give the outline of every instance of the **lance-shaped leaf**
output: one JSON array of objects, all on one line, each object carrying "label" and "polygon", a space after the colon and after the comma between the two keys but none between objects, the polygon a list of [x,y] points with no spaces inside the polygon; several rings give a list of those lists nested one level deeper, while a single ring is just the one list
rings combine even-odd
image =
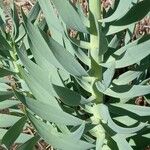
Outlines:
[{"label": "lance-shaped leaf", "polygon": [[113,54],[115,54],[114,56],[110,56],[110,57],[106,63],[102,64],[103,66],[108,67],[111,63],[112,59],[116,58],[115,64],[116,62],[116,68],[122,68],[133,64],[136,63],[140,62],[140,61],[150,54],[149,48],[150,46],[150,40],[144,40],[149,38],[149,36],[147,36],[147,37],[140,40],[139,43],[140,44],[136,44],[138,41],[133,42],[122,48],[116,52]]},{"label": "lance-shaped leaf", "polygon": [[70,28],[83,32],[87,33],[87,30],[81,19],[79,15],[75,9],[68,0],[52,0],[52,1],[54,4],[59,13],[59,14],[62,18],[63,22],[64,21],[68,28]]},{"label": "lance-shaped leaf", "polygon": [[34,96],[35,96],[38,101],[42,101],[43,103],[50,104],[56,107],[58,106],[58,103],[57,102],[51,93],[42,87],[34,78],[35,77],[33,77],[26,72],[26,71],[22,69],[22,75],[24,78],[28,86],[32,92]]},{"label": "lance-shaped leaf", "polygon": [[56,107],[50,104],[46,104],[42,102],[38,101],[28,97],[25,97],[16,92],[17,97],[19,98],[26,107],[37,115],[41,117],[41,118],[46,120],[52,122],[60,124],[71,125],[78,125],[82,123],[82,120],[75,117],[69,114],[68,114],[60,109],[59,109]]},{"label": "lance-shaped leaf", "polygon": [[1,117],[0,122],[0,127],[2,128],[5,127],[3,128],[9,127],[15,124],[15,123],[21,118],[13,115],[4,114],[0,114],[0,119]]},{"label": "lance-shaped leaf", "polygon": [[[46,21],[51,32],[52,27],[58,31],[63,32],[63,28],[62,27],[64,26],[62,26],[57,14],[56,10],[54,10],[54,6],[52,6],[52,3],[48,0],[44,1],[42,0],[38,0],[40,6],[43,12],[46,19]],[[56,34],[52,32],[52,36],[54,34]]]},{"label": "lance-shaped leaf", "polygon": [[120,0],[118,5],[115,11],[112,15],[108,17],[103,19],[102,21],[105,22],[110,22],[116,20],[126,13],[127,13],[127,12],[129,8],[132,3],[132,0],[124,1]]},{"label": "lance-shaped leaf", "polygon": [[97,82],[96,85],[99,91],[102,92],[107,95],[118,98],[123,99],[130,98],[128,99],[143,95],[149,94],[150,92],[150,86],[148,85],[115,85],[109,88],[105,91],[102,91],[101,84],[100,82]]},{"label": "lance-shaped leaf", "polygon": [[19,101],[13,100],[7,100],[0,102],[0,109],[3,109],[11,107],[20,103]]},{"label": "lance-shaped leaf", "polygon": [[27,116],[23,117],[19,120],[7,131],[2,140],[2,143],[5,144],[6,147],[9,148],[10,148],[10,147],[16,140],[22,131],[27,119],[26,117]]},{"label": "lance-shaped leaf", "polygon": [[28,17],[30,21],[35,21],[37,18],[40,11],[40,7],[38,2],[36,2],[29,13],[27,17]]},{"label": "lance-shaped leaf", "polygon": [[9,91],[0,91],[0,101],[2,101],[10,98],[14,95],[13,92]]},{"label": "lance-shaped leaf", "polygon": [[70,106],[78,106],[78,105],[87,103],[86,99],[76,92],[73,91],[68,89],[68,88],[63,87],[59,86],[53,84],[53,88],[54,88],[58,96],[62,102]]},{"label": "lance-shaped leaf", "polygon": [[74,138],[68,138],[67,135],[65,135],[56,131],[52,125],[45,124],[45,123],[40,120],[36,119],[35,116],[31,115],[32,114],[28,112],[28,115],[31,121],[35,127],[37,131],[40,135],[47,143],[51,145],[55,148],[57,149],[68,150],[86,150],[91,148],[95,146],[91,144],[84,141],[79,140],[75,141]]},{"label": "lance-shaped leaf", "polygon": [[105,87],[106,90],[110,85],[113,77],[115,73],[115,61],[112,61],[111,65],[103,74],[103,78],[102,82]]},{"label": "lance-shaped leaf", "polygon": [[134,5],[125,15],[114,23],[114,25],[119,26],[123,25],[127,25],[131,24],[140,20],[148,14],[150,10],[150,1],[148,0],[144,0],[140,2],[139,3]]},{"label": "lance-shaped leaf", "polygon": [[51,35],[52,38],[62,45],[63,45],[62,36],[64,33],[64,29],[62,25],[62,23],[60,17],[59,15],[58,17],[58,13],[55,8],[54,5],[52,5],[51,1],[47,0],[46,1],[40,0],[39,0],[38,1],[43,12],[45,17],[45,19],[49,28]]},{"label": "lance-shaped leaf", "polygon": [[138,77],[139,77],[142,72],[138,71],[128,71],[122,74],[116,79],[113,80],[113,84],[114,83],[118,85],[123,85],[128,84],[132,81]]},{"label": "lance-shaped leaf", "polygon": [[120,150],[133,150],[133,149],[130,145],[126,140],[124,136],[119,134],[116,134],[116,135],[112,137],[115,142],[116,142],[119,149]]},{"label": "lance-shaped leaf", "polygon": [[35,50],[35,54],[37,52],[43,57],[51,64],[58,68],[62,68],[62,67],[53,54],[44,38],[42,36],[40,32],[37,27],[35,27],[24,15],[24,21],[27,31],[27,32],[32,44],[33,44],[34,48],[33,50]]},{"label": "lance-shaped leaf", "polygon": [[149,107],[139,106],[131,104],[112,104],[113,106],[121,108],[136,114],[139,116],[150,116],[150,108]]},{"label": "lance-shaped leaf", "polygon": [[34,148],[34,146],[39,139],[40,137],[37,135],[33,137],[18,147],[17,150],[30,150]]},{"label": "lance-shaped leaf", "polygon": [[99,114],[98,118],[102,118],[105,123],[103,124],[106,124],[110,129],[119,134],[123,134],[128,135],[135,133],[139,131],[148,125],[146,124],[148,123],[141,123],[136,127],[126,128],[119,126],[116,124],[114,122],[111,117],[107,106],[103,104],[101,104],[94,107],[95,111],[97,108],[99,113],[98,116]]},{"label": "lance-shaped leaf", "polygon": [[[59,68],[67,70],[70,74],[77,76],[87,75],[87,73],[72,55],[69,52],[68,53],[64,47],[54,40],[52,38],[48,39],[47,34],[46,36],[43,32],[43,38],[41,34],[38,29],[35,27],[27,20],[26,26],[27,28],[29,37],[32,43],[35,48],[35,54],[37,50],[39,54],[40,54],[50,63],[56,67]],[[69,62],[71,63],[68,63]]]},{"label": "lance-shaped leaf", "polygon": [[[17,139],[16,139],[15,143],[25,143],[26,142],[33,137],[32,135],[21,133]],[[0,143],[1,145],[1,141],[3,137],[7,132],[8,130],[0,128]]]},{"label": "lance-shaped leaf", "polygon": [[16,74],[16,73],[6,68],[1,68],[0,66],[0,77],[2,77],[10,75]]},{"label": "lance-shaped leaf", "polygon": [[59,62],[65,69],[67,71],[71,74],[77,76],[86,76],[88,75],[86,71],[83,68],[73,56],[62,46],[54,40],[51,37],[49,40],[49,45],[51,50],[56,58]]}]

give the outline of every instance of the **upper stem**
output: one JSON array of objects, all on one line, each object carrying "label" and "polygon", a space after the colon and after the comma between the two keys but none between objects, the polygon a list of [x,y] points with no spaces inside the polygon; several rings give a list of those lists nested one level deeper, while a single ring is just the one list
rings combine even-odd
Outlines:
[{"label": "upper stem", "polygon": [[100,51],[100,36],[98,20],[102,19],[101,18],[101,13],[100,0],[90,0],[89,3],[90,15],[89,13],[90,21],[90,40],[91,48],[90,52],[91,58],[91,69],[93,73],[92,75],[93,77],[93,81],[92,86],[93,90],[93,94],[96,98],[95,102],[98,103],[102,103],[103,101],[103,94],[98,91],[95,84],[97,80],[102,81],[102,67],[98,64],[103,61],[101,60],[103,59],[101,55],[99,55]]}]

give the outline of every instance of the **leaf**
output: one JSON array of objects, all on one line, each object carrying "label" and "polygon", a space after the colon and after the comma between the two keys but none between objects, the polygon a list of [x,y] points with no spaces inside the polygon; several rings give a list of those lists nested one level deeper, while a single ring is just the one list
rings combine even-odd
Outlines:
[{"label": "leaf", "polygon": [[[60,70],[54,66],[42,56],[41,56],[39,52],[35,51],[35,47],[33,47],[33,45],[31,43],[30,41],[30,47],[32,52],[37,64],[41,69],[41,72],[42,70],[43,74],[47,74],[43,76],[48,76],[49,79],[47,80],[51,79],[53,82],[54,83],[58,85],[63,86],[63,84],[62,80],[67,80],[70,76],[69,73],[64,70]],[[63,75],[63,78],[60,74],[63,73],[64,76],[65,74],[65,78]],[[35,73],[34,78],[36,77],[37,79],[36,75]],[[44,80],[45,80],[48,78],[46,77]],[[32,73],[32,69],[30,72]],[[46,85],[48,84],[42,83]],[[53,91],[52,87],[51,90],[52,91]],[[36,73],[38,71],[37,69]],[[62,77],[62,79],[60,78]],[[49,88],[50,90],[50,87]]]},{"label": "leaf", "polygon": [[9,44],[0,32],[0,51],[1,55],[7,58],[7,57],[11,57],[9,51],[10,50],[12,50],[11,46]]},{"label": "leaf", "polygon": [[72,138],[77,141],[80,140],[85,129],[85,122],[83,122],[79,128],[75,131],[72,133],[71,133],[69,138]]},{"label": "leaf", "polygon": [[91,148],[95,146],[91,144],[84,141],[79,140],[75,141],[73,140],[75,139],[69,138],[65,135],[54,130],[54,127],[51,125],[46,124],[40,120],[37,119],[32,115],[28,112],[28,115],[31,121],[35,127],[37,131],[40,135],[47,143],[51,145],[55,148],[57,149],[68,150],[86,150]]},{"label": "leaf", "polygon": [[[16,143],[24,143],[29,140],[29,139],[33,137],[32,135],[21,133],[15,142]],[[0,127],[0,143],[1,145],[1,141],[3,137],[6,133],[8,130],[5,129],[1,129]]]},{"label": "leaf", "polygon": [[41,86],[41,84],[37,83],[39,82],[35,80],[34,77],[33,77],[26,72],[26,71],[22,69],[22,75],[24,78],[26,82],[33,94],[39,102],[40,101],[41,101],[46,104],[50,104],[58,108],[59,108],[58,102],[56,100],[50,92],[51,91],[48,91]]},{"label": "leaf", "polygon": [[[42,36],[40,32],[37,27],[35,27],[24,15],[24,22],[27,29],[27,32],[32,44],[34,47],[33,51],[34,50],[35,52],[33,53],[37,53],[39,54],[43,57],[51,64],[58,68],[62,68],[62,67],[53,54],[44,38]],[[29,43],[30,45],[30,42]]]},{"label": "leaf", "polygon": [[[52,37],[54,33],[55,36],[55,32],[53,32],[54,28],[55,29],[60,32],[63,32],[63,26],[61,24],[60,20],[57,15],[57,13],[58,12],[54,11],[54,7],[50,1],[49,0],[45,1],[41,0],[38,0],[40,6],[43,12],[46,19],[46,21],[51,32],[52,32],[52,33]],[[52,31],[51,30],[52,28]]]},{"label": "leaf", "polygon": [[1,117],[0,122],[0,127],[2,127],[6,128],[11,126],[15,124],[15,123],[21,118],[16,116],[5,114],[0,114],[0,119]]},{"label": "leaf", "polygon": [[49,1],[45,1],[39,0],[38,1],[43,12],[48,26],[50,31],[51,37],[55,40],[62,45],[63,45],[62,36],[64,34],[64,30],[61,20],[59,15],[58,17],[58,13],[54,7],[54,5],[52,5],[51,1],[47,0]]},{"label": "leaf", "polygon": [[115,35],[110,42],[108,46],[108,47],[116,49],[119,43],[119,37],[118,39],[117,35]]},{"label": "leaf", "polygon": [[68,0],[52,0],[52,2],[53,2],[55,6],[58,11],[59,15],[61,16],[63,21],[64,21],[68,28],[70,28],[83,32],[88,33],[88,32],[85,26],[81,20],[81,17],[80,19],[79,15],[73,7],[69,2]]},{"label": "leaf", "polygon": [[2,101],[10,98],[14,95],[13,92],[9,91],[0,91],[0,101]]},{"label": "leaf", "polygon": [[65,125],[78,125],[82,123],[82,120],[79,119],[69,114],[68,114],[60,109],[59,109],[56,107],[50,104],[46,104],[42,102],[38,101],[28,97],[23,97],[25,96],[18,94],[20,93],[16,93],[17,96],[27,108],[34,112],[35,114],[41,117],[41,118],[46,120],[52,122]]},{"label": "leaf", "polygon": [[13,100],[7,100],[0,102],[0,109],[3,109],[11,107],[20,103],[19,101]]},{"label": "leaf", "polygon": [[102,31],[100,31],[99,36],[100,36],[99,47],[99,52],[100,50],[99,55],[103,55],[107,52],[108,48],[108,42],[105,35]]},{"label": "leaf", "polygon": [[34,146],[39,139],[40,138],[37,134],[37,136],[35,136],[30,139],[18,147],[16,150],[31,150],[35,147]]},{"label": "leaf", "polygon": [[59,62],[65,69],[66,70],[71,74],[77,76],[85,76],[89,75],[87,73],[74,57],[68,52],[65,50],[66,49],[54,40],[51,37],[49,40],[49,45],[51,50],[56,58]]},{"label": "leaf", "polygon": [[6,68],[1,68],[0,66],[0,77],[9,76],[7,75],[12,75],[16,74],[16,73]]},{"label": "leaf", "polygon": [[18,30],[19,34],[18,36],[15,40],[16,43],[20,41],[22,38],[23,40],[23,36],[24,38],[26,33],[25,30],[25,29],[23,25],[24,24],[20,24],[19,29],[18,28],[19,32]]},{"label": "leaf", "polygon": [[113,118],[113,120],[117,120],[116,121],[121,123],[127,126],[131,126],[137,123],[137,120],[134,119],[128,116],[124,116],[126,115],[122,116],[121,116]]},{"label": "leaf", "polygon": [[128,71],[122,74],[116,79],[113,80],[113,83],[119,85],[123,85],[128,84],[132,81],[137,78],[141,75],[141,72],[139,71]]},{"label": "leaf", "polygon": [[111,65],[103,74],[103,78],[102,82],[104,85],[106,90],[110,85],[112,80],[112,79],[115,73],[115,62],[114,60],[111,64]]},{"label": "leaf", "polygon": [[[24,78],[27,84],[33,93],[34,95],[37,99],[38,100],[46,103],[50,103],[54,105],[54,106],[58,106],[58,104],[54,97],[53,96],[53,90],[52,86],[50,82],[50,75],[49,71],[46,70],[40,67],[29,59],[26,55],[22,52],[18,50],[19,51],[17,51],[20,58],[24,65],[27,69],[30,74],[28,74],[25,70],[21,69],[22,71],[22,75]],[[44,97],[43,98],[43,93],[46,96]],[[55,73],[54,71],[51,73]],[[57,75],[55,74],[54,74],[55,76]]]},{"label": "leaf", "polygon": [[102,118],[104,122],[104,124],[106,124],[110,129],[119,134],[125,134],[125,136],[128,135],[135,133],[139,131],[148,125],[146,124],[148,123],[140,123],[137,127],[127,128],[122,127],[117,125],[118,124],[115,124],[111,117],[107,106],[103,104],[102,104],[95,106],[94,109],[98,109],[99,114],[97,115],[99,115],[98,118]]},{"label": "leaf", "polygon": [[18,31],[19,27],[18,29],[19,25],[19,18],[16,6],[17,5],[13,4],[12,16],[13,26],[14,27],[13,30],[14,34],[13,32],[13,38],[16,39],[19,35],[19,29]]},{"label": "leaf", "polygon": [[111,22],[116,20],[126,13],[131,5],[132,4],[132,0],[124,1],[120,0],[116,10],[115,11],[112,15],[108,17],[101,20],[99,21],[107,22]]},{"label": "leaf", "polygon": [[29,13],[27,17],[28,17],[31,22],[36,20],[38,16],[40,11],[40,7],[38,2],[36,2]]},{"label": "leaf", "polygon": [[[105,91],[103,91],[103,93],[112,97],[114,97],[118,98],[123,99],[127,98],[128,99],[143,95],[149,94],[150,92],[150,86],[148,85],[115,85],[109,88]],[[102,92],[101,89],[101,85],[100,87],[99,82],[97,82],[96,85],[99,91]]]},{"label": "leaf", "polygon": [[137,114],[137,115],[142,117],[143,116],[150,116],[150,108],[149,107],[139,106],[131,104],[123,104],[119,103],[121,104],[110,104],[116,107],[118,107],[129,111],[133,113]]},{"label": "leaf", "polygon": [[27,119],[25,115],[24,117],[23,117],[12,126],[6,133],[3,137],[2,142],[7,148],[11,148],[10,147],[15,141],[18,137],[20,133],[21,133],[23,128],[25,124]]},{"label": "leaf", "polygon": [[150,4],[150,1],[148,0],[144,0],[136,4],[122,17],[113,24],[117,26],[127,25],[131,24],[140,20],[146,16],[149,12],[150,10],[150,6],[149,8]]},{"label": "leaf", "polygon": [[81,104],[83,104],[87,102],[86,99],[76,92],[73,91],[68,89],[68,88],[63,87],[59,86],[53,84],[53,88],[54,88],[58,96],[62,102],[70,106],[77,106]]},{"label": "leaf", "polygon": [[[58,68],[65,69],[70,73],[77,76],[86,75],[88,74],[86,72],[81,66],[74,58],[70,53],[65,50],[63,46],[62,46],[57,42],[51,38],[49,40],[47,36],[43,34],[44,38],[41,35],[37,28],[35,28],[28,20],[27,22],[27,26],[28,34],[32,43],[35,48],[35,54],[37,50],[47,61],[53,65]],[[69,64],[66,62],[70,62]],[[45,51],[40,51],[43,50]],[[44,39],[45,37],[45,41]],[[43,44],[40,44],[41,43]]]},{"label": "leaf", "polygon": [[[130,25],[118,26],[111,25],[110,24],[109,29],[107,33],[107,36],[110,35],[117,33],[126,29],[130,27]],[[131,25],[133,25],[132,23]]]},{"label": "leaf", "polygon": [[133,149],[122,135],[117,134],[111,138],[115,139],[114,140],[114,142],[115,140],[118,146],[119,150],[133,150]]},{"label": "leaf", "polygon": [[[150,44],[150,40],[146,40],[144,39],[149,39],[149,36],[145,37],[147,38],[143,37],[144,38],[136,41],[135,41],[120,49],[116,52],[115,51],[115,55],[111,56],[107,62],[103,64],[102,65],[106,67],[109,66],[112,60],[112,59],[116,58],[115,64],[116,62],[116,68],[121,68],[126,67],[130,65],[134,65],[132,64],[137,63],[143,59],[150,54],[149,48]],[[140,44],[135,44],[138,43]],[[142,51],[140,50],[143,49]]]}]

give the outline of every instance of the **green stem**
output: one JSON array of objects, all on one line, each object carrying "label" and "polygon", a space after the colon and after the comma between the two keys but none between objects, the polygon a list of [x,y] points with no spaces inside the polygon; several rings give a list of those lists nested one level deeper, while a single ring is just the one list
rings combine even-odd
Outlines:
[{"label": "green stem", "polygon": [[13,60],[12,62],[14,66],[16,72],[18,73],[19,71],[17,63],[16,50],[15,44],[13,42],[12,44],[12,51],[10,51],[10,54]]},{"label": "green stem", "polygon": [[102,56],[99,55],[100,41],[99,27],[98,20],[102,19],[101,18],[101,13],[100,0],[90,0],[89,3],[90,15],[89,13],[90,21],[90,34],[91,32],[90,39],[91,49],[90,53],[91,57],[91,69],[93,73],[92,75],[93,77],[93,81],[92,85],[93,89],[93,94],[96,98],[95,102],[98,103],[102,103],[103,101],[103,94],[98,91],[95,84],[97,80],[102,81],[102,67],[99,65],[98,64],[103,61],[101,60],[103,59]]}]

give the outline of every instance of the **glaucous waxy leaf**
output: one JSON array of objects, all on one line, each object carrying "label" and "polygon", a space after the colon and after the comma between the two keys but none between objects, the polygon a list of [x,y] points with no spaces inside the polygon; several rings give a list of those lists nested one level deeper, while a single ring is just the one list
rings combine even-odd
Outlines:
[{"label": "glaucous waxy leaf", "polygon": [[128,84],[132,81],[138,77],[139,77],[142,72],[138,71],[128,71],[122,74],[116,79],[113,80],[113,83],[119,85],[123,85]]},{"label": "glaucous waxy leaf", "polygon": [[149,116],[150,114],[150,108],[149,107],[139,106],[131,104],[123,104],[119,103],[121,104],[110,104],[116,107],[118,107],[131,112],[136,114],[140,116]]},{"label": "glaucous waxy leaf", "polygon": [[9,76],[7,75],[12,75],[16,74],[16,73],[6,68],[1,68],[0,66],[0,77]]},{"label": "glaucous waxy leaf", "polygon": [[10,98],[14,95],[13,92],[9,91],[0,91],[0,101],[2,101]]},{"label": "glaucous waxy leaf", "polygon": [[40,138],[38,135],[36,135],[30,139],[18,147],[17,148],[16,150],[30,150],[34,148],[34,146]]},{"label": "glaucous waxy leaf", "polygon": [[73,5],[70,4],[69,0],[52,0],[52,2],[53,2],[55,6],[58,11],[58,12],[62,19],[64,21],[68,28],[71,28],[79,31],[82,32],[88,33],[88,32],[79,15],[73,6]]},{"label": "glaucous waxy leaf", "polygon": [[0,101],[0,109],[5,109],[11,107],[20,103],[19,101],[15,100],[7,100],[3,101]]},{"label": "glaucous waxy leaf", "polygon": [[149,13],[150,9],[150,1],[148,0],[145,0],[141,1],[135,5],[132,6],[134,7],[130,7],[132,8],[128,11],[127,12],[124,16],[117,20],[114,24],[116,26],[128,25],[141,20],[143,18]]},{"label": "glaucous waxy leaf", "polygon": [[2,139],[2,143],[5,144],[6,147],[9,148],[10,148],[10,147],[16,140],[22,131],[27,119],[25,115],[24,117],[23,117],[16,122],[6,133],[3,137]]},{"label": "glaucous waxy leaf", "polygon": [[133,149],[130,144],[129,144],[125,138],[122,134],[116,134],[116,135],[112,137],[115,142],[116,142],[119,149],[120,150],[133,150]]},{"label": "glaucous waxy leaf", "polygon": [[54,40],[51,37],[49,40],[49,46],[54,55],[58,61],[64,68],[67,71],[71,74],[77,76],[88,76],[87,72],[84,69],[74,57],[62,46]]},{"label": "glaucous waxy leaf", "polygon": [[101,105],[97,105],[92,108],[95,109],[95,112],[97,108],[99,113],[98,115],[97,113],[97,117],[103,120],[104,122],[104,124],[108,125],[109,128],[115,132],[119,134],[123,134],[127,135],[135,133],[139,131],[148,125],[146,124],[148,123],[140,123],[138,126],[129,128],[125,128],[117,125],[112,119],[110,115],[110,113],[107,106],[103,104],[99,104]]},{"label": "glaucous waxy leaf", "polygon": [[4,114],[0,114],[0,119],[1,117],[0,122],[0,127],[3,128],[9,127],[15,124],[20,118],[20,117],[12,115]]},{"label": "glaucous waxy leaf", "polygon": [[42,119],[52,122],[65,125],[78,125],[82,123],[82,120],[75,117],[54,106],[50,104],[46,104],[42,102],[38,101],[28,97],[26,97],[22,95],[17,92],[16,91],[16,95],[20,100],[26,107],[37,115],[41,117]]},{"label": "glaucous waxy leaf", "polygon": [[[56,11],[55,9],[54,11],[54,6],[52,6],[52,2],[51,4],[50,0],[42,1],[44,0],[38,0],[40,6],[43,12],[47,23],[50,30],[52,33],[52,35],[53,37],[53,34],[56,34],[52,32],[53,28],[57,30],[58,31],[63,32],[63,26],[62,26],[60,21],[61,21],[58,17],[58,15]],[[51,31],[51,28],[52,30],[52,31]]]},{"label": "glaucous waxy leaf", "polygon": [[149,47],[150,47],[150,43],[149,36],[146,36],[142,38],[132,42],[133,43],[130,43],[116,51],[114,54],[112,54],[106,62],[107,63],[102,63],[101,65],[106,67],[110,66],[112,60],[115,58],[116,60],[115,62],[116,64],[115,68],[121,68],[129,66],[139,62],[150,54]]},{"label": "glaucous waxy leaf", "polygon": [[86,99],[76,92],[73,91],[65,87],[58,86],[53,84],[53,87],[61,101],[66,104],[70,106],[77,106],[81,104],[87,103]]},{"label": "glaucous waxy leaf", "polygon": [[[16,139],[15,143],[24,143],[28,141],[29,139],[33,137],[33,135],[32,135],[21,133],[17,139]],[[3,137],[6,133],[8,130],[0,128],[0,143],[1,145],[1,141]]]},{"label": "glaucous waxy leaf", "polygon": [[40,11],[40,6],[38,2],[36,2],[29,13],[27,17],[28,17],[28,18],[31,22],[36,20]]},{"label": "glaucous waxy leaf", "polygon": [[87,141],[79,140],[74,140],[74,138],[70,138],[70,136],[68,136],[65,134],[63,134],[55,130],[53,126],[51,124],[47,124],[36,118],[32,114],[28,112],[28,115],[31,121],[36,129],[40,135],[47,143],[51,145],[55,148],[65,150],[86,150],[94,147],[94,145],[86,142]]},{"label": "glaucous waxy leaf", "polygon": [[105,22],[109,22],[117,20],[119,18],[126,13],[127,13],[128,10],[132,3],[132,0],[125,1],[121,0],[120,0],[118,5],[114,13],[110,16],[101,20],[101,21]]},{"label": "glaucous waxy leaf", "polygon": [[104,93],[104,94],[108,95],[112,97],[123,99],[128,99],[143,95],[146,95],[150,93],[150,86],[148,85],[114,85],[107,89],[108,90],[102,91],[101,84],[99,85],[100,82],[97,82],[96,85],[99,91]]}]

